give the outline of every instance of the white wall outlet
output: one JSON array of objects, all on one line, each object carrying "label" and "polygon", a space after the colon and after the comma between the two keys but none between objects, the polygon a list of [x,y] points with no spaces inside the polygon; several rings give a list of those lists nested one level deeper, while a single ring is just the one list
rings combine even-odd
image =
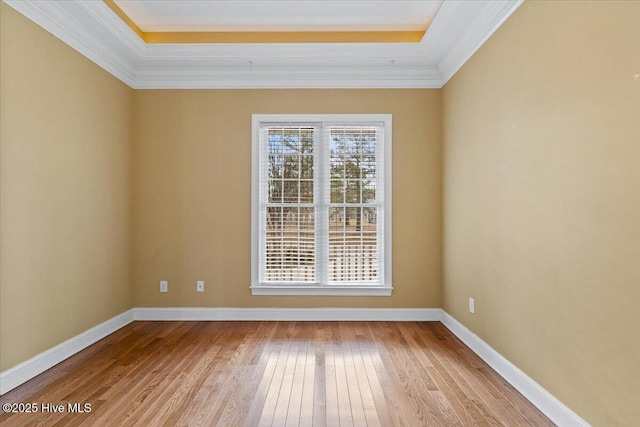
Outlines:
[{"label": "white wall outlet", "polygon": [[196,288],[197,292],[204,292],[204,281],[197,281],[197,286]]},{"label": "white wall outlet", "polygon": [[469,298],[469,310],[471,313],[475,313],[475,302],[473,298]]},{"label": "white wall outlet", "polygon": [[168,292],[168,281],[160,281],[160,291],[161,293],[165,293]]}]

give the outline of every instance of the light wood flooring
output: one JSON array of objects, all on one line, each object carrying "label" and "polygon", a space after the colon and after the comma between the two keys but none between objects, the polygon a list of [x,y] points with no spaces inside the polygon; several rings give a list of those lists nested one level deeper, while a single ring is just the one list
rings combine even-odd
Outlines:
[{"label": "light wood flooring", "polygon": [[[503,425],[508,426],[545,426],[553,424],[439,322],[134,322],[3,396],[0,403],[26,402],[65,405],[65,413],[0,414],[0,423],[3,427],[29,425],[61,426],[190,425],[213,426],[467,426]],[[68,413],[67,403],[91,404],[90,413]]]}]

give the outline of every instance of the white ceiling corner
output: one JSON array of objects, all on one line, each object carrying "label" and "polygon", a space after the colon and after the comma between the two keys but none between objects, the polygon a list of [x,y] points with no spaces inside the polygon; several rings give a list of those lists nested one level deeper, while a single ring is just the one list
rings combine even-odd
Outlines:
[{"label": "white ceiling corner", "polygon": [[134,89],[172,88],[441,88],[469,58],[520,5],[524,0],[484,0],[480,1],[444,0],[420,43],[312,44],[145,44],[103,1],[63,0],[2,0]]}]

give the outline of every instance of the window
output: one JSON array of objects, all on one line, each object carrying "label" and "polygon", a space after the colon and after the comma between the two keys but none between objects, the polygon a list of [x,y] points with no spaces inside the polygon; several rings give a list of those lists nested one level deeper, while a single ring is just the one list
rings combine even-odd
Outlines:
[{"label": "window", "polygon": [[252,192],[252,292],[258,295],[391,295],[391,279],[391,115],[253,115]]}]

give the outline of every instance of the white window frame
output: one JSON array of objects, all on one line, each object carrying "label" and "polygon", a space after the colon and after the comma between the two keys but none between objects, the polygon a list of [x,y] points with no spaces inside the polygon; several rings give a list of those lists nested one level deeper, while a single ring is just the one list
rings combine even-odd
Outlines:
[{"label": "white window frame", "polygon": [[[251,249],[251,290],[253,295],[325,295],[348,296],[390,296],[393,290],[392,283],[392,163],[392,114],[252,114],[252,182]],[[260,215],[259,208],[260,156],[260,129],[261,123],[297,123],[331,122],[356,125],[367,122],[384,122],[383,142],[384,180],[384,199],[383,203],[384,209],[384,257],[383,261],[384,265],[382,283],[373,285],[368,283],[328,284],[307,284],[299,283],[285,284],[259,283],[259,221]]]}]

